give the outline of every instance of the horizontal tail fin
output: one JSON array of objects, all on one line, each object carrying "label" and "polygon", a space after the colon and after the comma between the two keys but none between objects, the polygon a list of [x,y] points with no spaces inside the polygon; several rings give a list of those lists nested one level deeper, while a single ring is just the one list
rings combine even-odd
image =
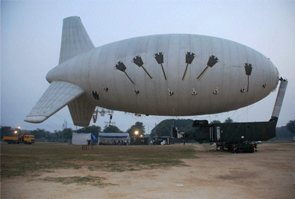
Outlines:
[{"label": "horizontal tail fin", "polygon": [[44,121],[73,100],[77,98],[85,92],[79,87],[73,84],[65,82],[52,82],[51,84],[45,92],[37,103],[32,109],[30,113],[25,119],[26,122],[35,123],[39,123]]},{"label": "horizontal tail fin", "polygon": [[63,19],[63,24],[61,44],[59,63],[61,63],[77,55],[88,51],[94,48],[94,46],[87,33],[81,21],[80,17],[74,16]]}]

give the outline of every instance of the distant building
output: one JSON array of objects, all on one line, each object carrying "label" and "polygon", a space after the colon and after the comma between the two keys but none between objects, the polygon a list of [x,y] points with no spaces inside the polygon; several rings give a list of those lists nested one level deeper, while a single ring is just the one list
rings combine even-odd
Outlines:
[{"label": "distant building", "polygon": [[125,145],[130,144],[130,138],[129,133],[99,133],[98,138],[98,144],[103,145]]}]

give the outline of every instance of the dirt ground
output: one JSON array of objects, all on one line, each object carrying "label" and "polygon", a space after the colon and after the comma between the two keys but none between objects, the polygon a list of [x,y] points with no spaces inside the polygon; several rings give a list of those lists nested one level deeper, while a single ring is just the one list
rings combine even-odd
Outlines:
[{"label": "dirt ground", "polygon": [[[123,198],[133,199],[142,198],[216,198],[220,199],[237,198],[278,198],[282,199],[286,198],[295,199],[295,143],[265,143],[258,146],[258,153],[253,153],[235,154],[223,152],[210,151],[210,145],[195,145],[196,151],[196,158],[184,160],[187,166],[169,167],[171,168],[120,172],[90,171],[86,166],[79,169],[59,169],[44,173],[38,176],[17,177],[2,179],[1,184],[1,198],[30,198],[65,199],[69,198],[73,199],[78,198]],[[72,183],[66,184],[59,182],[43,180],[53,177],[71,177],[73,176],[93,176],[102,177],[103,183],[96,185],[84,185]]]}]

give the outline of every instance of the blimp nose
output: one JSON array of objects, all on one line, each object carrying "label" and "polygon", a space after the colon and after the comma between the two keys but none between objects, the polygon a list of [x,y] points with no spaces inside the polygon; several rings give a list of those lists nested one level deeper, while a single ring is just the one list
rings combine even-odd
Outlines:
[{"label": "blimp nose", "polygon": [[279,79],[279,73],[277,68],[273,65],[274,69],[274,76],[278,81]]},{"label": "blimp nose", "polygon": [[270,72],[270,82],[274,90],[277,86],[279,81],[279,73],[277,67],[270,61],[269,60],[271,70],[269,70]]}]

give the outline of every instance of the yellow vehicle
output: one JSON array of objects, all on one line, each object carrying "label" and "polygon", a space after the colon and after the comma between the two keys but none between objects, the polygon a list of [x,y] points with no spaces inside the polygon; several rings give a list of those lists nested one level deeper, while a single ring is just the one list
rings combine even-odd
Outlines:
[{"label": "yellow vehicle", "polygon": [[5,141],[9,144],[18,144],[19,143],[19,139],[17,135],[12,135],[10,136],[3,136],[3,141]]},{"label": "yellow vehicle", "polygon": [[22,142],[26,144],[33,144],[35,142],[35,138],[34,135],[24,134],[21,138]]},{"label": "yellow vehicle", "polygon": [[6,136],[3,137],[3,141],[5,141],[9,144],[17,144],[21,143],[28,144],[33,144],[35,141],[35,139],[34,135],[24,134],[21,135],[15,134],[14,135]]}]

